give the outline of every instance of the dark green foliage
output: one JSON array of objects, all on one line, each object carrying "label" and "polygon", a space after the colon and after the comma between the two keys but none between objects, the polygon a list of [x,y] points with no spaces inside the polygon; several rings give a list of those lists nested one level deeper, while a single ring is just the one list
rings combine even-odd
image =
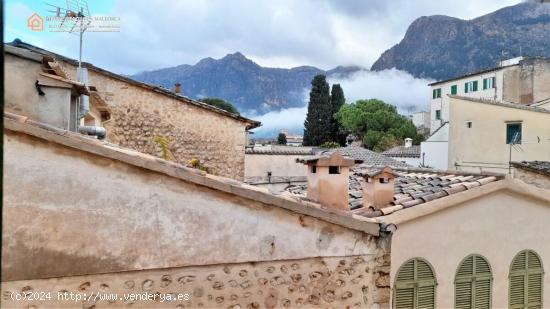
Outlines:
[{"label": "dark green foliage", "polygon": [[287,143],[286,135],[283,133],[279,133],[277,140],[277,144],[282,145],[286,145]]},{"label": "dark green foliage", "polygon": [[236,107],[234,106],[230,103],[222,99],[216,98],[200,98],[199,101],[207,104],[221,109],[229,112],[235,114],[240,115],[240,114]]},{"label": "dark green foliage", "polygon": [[332,113],[331,122],[331,140],[337,143],[342,146],[345,146],[346,142],[346,137],[347,135],[344,128],[340,124],[336,118],[335,115],[345,103],[345,98],[343,90],[340,84],[333,84],[331,92],[331,115]]},{"label": "dark green foliage", "polygon": [[410,119],[397,113],[396,107],[377,99],[371,99],[369,100],[360,100],[351,104],[344,105],[336,115],[337,118],[344,128],[361,137],[364,145],[369,149],[377,151],[383,151],[398,145],[402,144],[405,138],[413,138],[413,144],[417,145],[424,139],[422,135],[418,134],[416,128]]},{"label": "dark green foliage", "polygon": [[328,141],[331,141],[331,129],[332,111],[330,97],[329,93],[330,89],[329,85],[326,81],[326,77],[323,75],[316,75],[311,82],[312,87],[310,93],[310,98],[308,107],[308,111],[304,125],[304,138],[303,142],[304,146],[318,146]]},{"label": "dark green foliage", "polygon": [[327,149],[338,148],[342,146],[339,143],[330,141],[324,143],[319,146],[321,148],[325,148]]}]

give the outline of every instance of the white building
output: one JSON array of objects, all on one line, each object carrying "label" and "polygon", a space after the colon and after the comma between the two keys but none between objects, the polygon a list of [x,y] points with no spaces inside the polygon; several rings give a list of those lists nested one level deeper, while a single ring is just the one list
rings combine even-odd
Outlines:
[{"label": "white building", "polygon": [[508,102],[528,105],[535,102],[539,102],[550,98],[550,64],[550,60],[534,58],[524,59],[520,57],[504,61],[497,67],[430,84],[432,92],[430,115],[430,133],[432,133],[449,120],[449,95],[455,95],[479,99],[488,99],[501,102]]}]

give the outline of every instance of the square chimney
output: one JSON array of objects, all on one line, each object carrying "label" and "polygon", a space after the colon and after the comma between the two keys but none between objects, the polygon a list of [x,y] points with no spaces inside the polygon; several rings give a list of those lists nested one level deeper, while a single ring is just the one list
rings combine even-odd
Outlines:
[{"label": "square chimney", "polygon": [[307,192],[307,197],[312,200],[318,202],[322,205],[330,208],[348,211],[350,210],[348,202],[349,196],[349,168],[362,161],[349,158],[344,156],[338,152],[326,152],[317,157],[296,161],[306,164],[308,169],[307,174],[308,187]]},{"label": "square chimney", "polygon": [[387,166],[382,168],[368,168],[356,173],[362,176],[364,181],[361,182],[363,193],[363,202],[365,208],[373,208],[376,210],[383,208],[394,201],[394,190],[395,178],[399,176],[393,171],[391,167]]}]

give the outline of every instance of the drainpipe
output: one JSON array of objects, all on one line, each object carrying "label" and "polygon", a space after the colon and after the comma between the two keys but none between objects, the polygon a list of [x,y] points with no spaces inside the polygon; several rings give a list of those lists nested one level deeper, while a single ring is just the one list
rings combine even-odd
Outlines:
[{"label": "drainpipe", "polygon": [[[82,94],[79,98],[79,104],[78,119],[81,119],[85,117],[88,113],[90,108],[89,107],[89,96],[84,95]],[[85,84],[87,88],[89,83],[88,78],[88,73],[87,68],[78,67],[77,72],[77,77],[78,81],[84,84]]]},{"label": "drainpipe", "polygon": [[92,136],[96,136],[97,138],[101,140],[105,138],[106,136],[106,129],[102,127],[96,126],[79,126],[78,129],[79,133]]}]

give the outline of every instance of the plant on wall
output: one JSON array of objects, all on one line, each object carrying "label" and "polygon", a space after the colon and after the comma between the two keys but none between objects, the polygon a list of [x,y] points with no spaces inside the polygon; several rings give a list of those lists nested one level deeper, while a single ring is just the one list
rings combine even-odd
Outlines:
[{"label": "plant on wall", "polygon": [[170,160],[173,156],[169,148],[170,148],[170,141],[168,137],[164,136],[155,136],[155,141],[161,150],[162,154],[162,158],[166,160]]},{"label": "plant on wall", "polygon": [[209,168],[203,164],[202,164],[198,158],[192,158],[192,159],[188,161],[188,167],[190,167],[198,169],[202,171],[209,172]]}]

